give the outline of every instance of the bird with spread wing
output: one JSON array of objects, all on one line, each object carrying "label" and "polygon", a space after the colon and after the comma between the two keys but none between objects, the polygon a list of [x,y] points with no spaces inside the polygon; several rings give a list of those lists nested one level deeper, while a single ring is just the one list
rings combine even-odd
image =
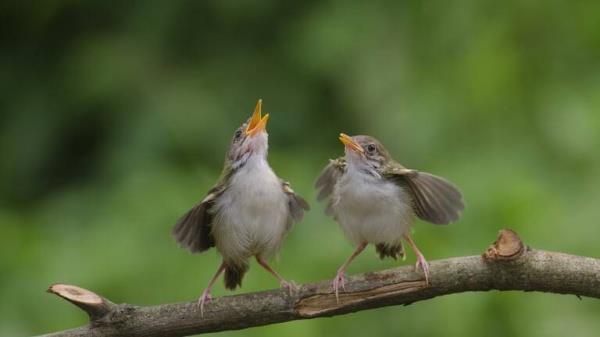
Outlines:
[{"label": "bird with spread wing", "polygon": [[370,244],[374,244],[380,257],[404,257],[403,239],[409,244],[417,257],[415,268],[423,271],[425,279],[429,283],[429,265],[409,233],[415,217],[437,225],[444,225],[458,220],[464,208],[464,204],[461,193],[453,184],[442,178],[431,174],[406,168],[392,159],[389,153],[379,141],[370,136],[361,135],[352,137],[342,133],[339,138],[345,147],[345,156],[330,161],[314,184],[319,191],[318,200],[328,199],[326,213],[333,216],[350,241],[356,245],[356,249],[339,269],[332,283],[333,290],[338,297],[339,288],[344,286],[346,267]]}]

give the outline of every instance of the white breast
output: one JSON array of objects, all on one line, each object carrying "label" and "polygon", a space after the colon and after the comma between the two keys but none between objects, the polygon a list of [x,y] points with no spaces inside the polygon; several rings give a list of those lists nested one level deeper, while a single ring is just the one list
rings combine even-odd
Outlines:
[{"label": "white breast", "polygon": [[228,188],[217,200],[215,206],[215,217],[212,230],[217,248],[224,258],[237,260],[244,259],[257,254],[268,257],[277,251],[285,233],[286,224],[288,213],[288,205],[280,181],[269,166],[265,159],[252,156],[234,175]]},{"label": "white breast", "polygon": [[411,226],[414,216],[410,203],[410,196],[400,186],[364,172],[348,168],[347,172],[339,180],[334,189],[333,196],[333,209],[342,229],[348,238],[356,244],[366,242],[375,244],[382,243],[394,244],[398,243]]}]

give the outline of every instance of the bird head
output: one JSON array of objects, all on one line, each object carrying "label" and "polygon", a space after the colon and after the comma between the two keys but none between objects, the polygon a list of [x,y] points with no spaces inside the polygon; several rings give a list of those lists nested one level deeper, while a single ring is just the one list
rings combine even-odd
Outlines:
[{"label": "bird head", "polygon": [[388,152],[378,140],[370,136],[363,135],[351,136],[341,133],[339,137],[340,141],[345,145],[345,156],[347,164],[361,169],[374,170],[378,170],[390,160],[390,156]]},{"label": "bird head", "polygon": [[267,122],[269,118],[269,114],[262,115],[261,111],[262,107],[262,101],[260,98],[257,103],[254,111],[251,117],[236,130],[231,141],[228,157],[234,168],[241,166],[252,156],[259,156],[266,157],[268,149],[268,135],[266,129]]}]

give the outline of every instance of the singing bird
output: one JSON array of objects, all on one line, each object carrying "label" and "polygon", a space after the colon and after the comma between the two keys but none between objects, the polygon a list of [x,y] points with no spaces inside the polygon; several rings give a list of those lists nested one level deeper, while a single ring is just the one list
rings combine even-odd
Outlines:
[{"label": "singing bird", "polygon": [[464,207],[461,193],[453,184],[442,178],[423,172],[406,168],[392,159],[389,153],[380,142],[371,136],[361,135],[351,137],[342,133],[339,138],[345,147],[345,155],[330,162],[324,169],[315,184],[319,191],[318,200],[329,199],[325,213],[333,216],[350,241],[356,245],[356,249],[339,269],[332,283],[337,298],[340,287],[344,287],[346,268],[366,247],[369,243],[374,244],[380,258],[391,257],[395,259],[399,256],[404,258],[405,254],[402,243],[402,238],[410,245],[417,257],[415,268],[423,271],[425,279],[429,283],[429,267],[425,258],[413,241],[410,232],[415,216],[430,223],[442,225],[458,220]]},{"label": "singing bird", "polygon": [[214,246],[222,257],[222,262],[198,301],[203,315],[204,305],[211,297],[211,288],[223,271],[226,289],[233,290],[242,284],[242,278],[249,268],[248,259],[254,256],[259,265],[276,277],[282,287],[291,290],[294,286],[293,282],[288,282],[269,266],[266,260],[278,251],[286,234],[296,222],[300,221],[305,211],[310,209],[306,201],[292,190],[289,183],[278,178],[267,162],[268,138],[266,127],[269,115],[261,115],[262,100],[259,100],[251,117],[236,130],[231,141],[221,176],[218,182],[208,193],[205,198],[180,218],[172,230],[172,234],[179,245],[193,253],[203,252]]}]

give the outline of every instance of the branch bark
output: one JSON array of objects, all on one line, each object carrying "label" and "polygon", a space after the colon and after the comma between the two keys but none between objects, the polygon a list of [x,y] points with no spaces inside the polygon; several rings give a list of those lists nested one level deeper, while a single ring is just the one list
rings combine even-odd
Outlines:
[{"label": "branch bark", "polygon": [[525,246],[516,233],[510,230],[501,230],[497,240],[480,256],[458,257],[430,262],[430,285],[424,282],[420,273],[415,273],[411,266],[364,274],[351,277],[346,284],[346,290],[339,295],[339,303],[330,289],[330,281],[306,284],[293,294],[280,290],[274,290],[216,298],[207,304],[203,318],[195,302],[170,304],[143,307],[126,304],[115,304],[87,290],[75,286],[55,285],[48,290],[81,307],[90,317],[90,323],[85,326],[45,336],[180,336],[245,328],[302,319],[332,316],[393,305],[405,305],[439,296],[470,291],[509,290],[536,291],[600,298],[600,260],[592,258],[531,249]]}]

